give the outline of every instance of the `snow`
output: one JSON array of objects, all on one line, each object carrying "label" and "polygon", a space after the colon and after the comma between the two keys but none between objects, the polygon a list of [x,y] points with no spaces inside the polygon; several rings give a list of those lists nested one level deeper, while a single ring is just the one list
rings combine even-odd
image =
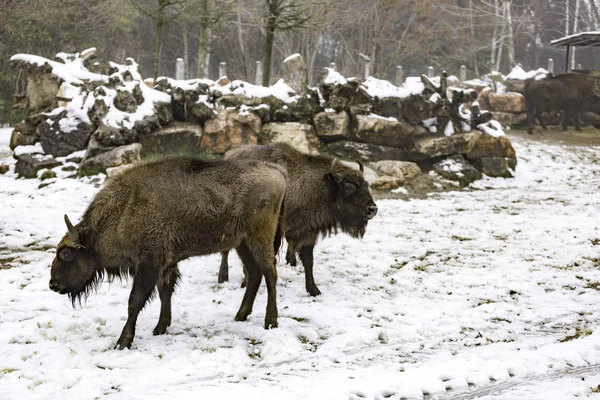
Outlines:
[{"label": "snow", "polygon": [[9,163],[12,170],[0,178],[0,263],[11,269],[0,269],[0,399],[90,398],[125,399],[217,398],[274,399],[424,399],[428,395],[463,398],[555,400],[590,396],[600,382],[599,282],[600,200],[596,192],[600,182],[600,148],[569,146],[511,138],[519,159],[515,179],[486,178],[473,184],[475,190],[441,193],[410,201],[378,200],[379,212],[360,241],[341,234],[321,241],[315,251],[315,276],[323,294],[315,299],[305,294],[303,268],[286,266],[281,255],[278,267],[279,328],[267,331],[262,328],[266,295],[263,284],[248,322],[232,321],[242,297],[240,261],[231,256],[230,283],[217,285],[218,255],[192,259],[181,264],[182,281],[173,298],[173,323],[165,336],[151,336],[158,317],[159,301],[155,299],[139,316],[133,349],[121,351],[112,350],[124,323],[130,286],[125,283],[104,284],[83,308],[72,308],[66,298],[48,290],[49,266],[54,256],[54,248],[65,231],[63,213],[78,221],[100,184],[92,179],[60,179],[40,190],[38,180],[15,179],[14,160],[7,149],[11,130],[0,128],[0,163]]},{"label": "snow", "polygon": [[326,67],[327,74],[323,80],[323,83],[327,85],[342,85],[347,83],[347,80],[338,72],[332,68],[330,68]]},{"label": "snow", "polygon": [[455,133],[454,127],[452,123],[452,121],[448,121],[448,122],[444,130],[444,135],[446,136],[450,136]]},{"label": "snow", "polygon": [[488,122],[483,124],[480,124],[476,127],[480,130],[485,134],[496,137],[504,136],[505,134],[502,128],[502,126],[499,122],[495,120],[492,120]]},{"label": "snow", "polygon": [[33,145],[20,145],[14,148],[14,154],[15,156],[19,156],[27,154],[44,154],[44,151],[41,145],[42,144],[38,142]]},{"label": "snow", "polygon": [[[52,73],[66,83],[78,85],[82,84],[84,80],[95,81],[100,81],[108,79],[104,75],[93,73],[85,68],[82,60],[76,52],[76,56],[74,60],[68,60],[64,56],[65,63],[50,60],[41,56],[26,54],[19,54],[13,55],[10,59],[11,61],[15,60],[22,61],[40,66],[47,64],[52,68]],[[82,54],[91,50],[94,48],[83,51]]]},{"label": "snow", "polygon": [[291,103],[298,100],[298,96],[292,88],[285,83],[283,79],[280,79],[274,84],[268,87],[259,86],[239,80],[233,81],[224,86],[217,86],[209,88],[211,91],[218,90],[224,95],[230,94],[241,95],[251,98],[260,98],[272,96],[286,103]]},{"label": "snow", "polygon": [[388,117],[382,116],[378,114],[372,113],[368,114],[369,117],[380,119],[390,122],[398,122],[398,119],[394,117]]},{"label": "snow", "polygon": [[296,58],[298,58],[302,56],[298,53],[294,53],[296,54],[293,54],[284,59],[283,63],[286,63]]},{"label": "snow", "polygon": [[380,98],[393,97],[405,98],[411,95],[417,95],[423,93],[424,89],[424,86],[418,77],[407,77],[405,81],[401,87],[395,86],[391,82],[370,76],[362,82],[362,86],[371,97],[376,97]]},{"label": "snow", "polygon": [[546,77],[549,73],[546,69],[540,68],[536,70],[532,70],[527,72],[521,67],[517,65],[511,71],[505,78],[507,80],[524,80],[532,78],[542,79],[538,77]]}]

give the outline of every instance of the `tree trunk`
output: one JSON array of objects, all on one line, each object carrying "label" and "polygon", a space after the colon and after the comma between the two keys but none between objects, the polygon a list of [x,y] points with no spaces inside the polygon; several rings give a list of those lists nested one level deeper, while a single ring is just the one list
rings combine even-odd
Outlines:
[{"label": "tree trunk", "polygon": [[209,47],[210,35],[209,21],[210,15],[210,9],[209,0],[200,0],[199,41],[197,67],[197,74],[198,78],[208,78],[208,69],[210,53]]},{"label": "tree trunk", "polygon": [[273,0],[267,0],[267,9],[268,13],[266,27],[265,25],[266,34],[264,55],[263,66],[262,85],[266,87],[270,86],[270,78],[272,57],[272,53],[278,14],[279,10],[278,11],[277,3]]},{"label": "tree trunk", "polygon": [[569,35],[570,19],[570,9],[569,0],[565,0],[565,36],[567,36]]},{"label": "tree trunk", "polygon": [[[576,34],[578,31],[578,25],[580,0],[575,0],[575,12],[573,20],[573,34]],[[570,59],[571,66],[571,70],[575,69],[575,59],[576,47],[573,46],[571,50],[571,61]]]},{"label": "tree trunk", "polygon": [[186,21],[182,22],[182,40],[183,48],[184,70],[184,79],[189,79],[189,45],[187,31],[187,26]]},{"label": "tree trunk", "polygon": [[[473,0],[469,0],[469,10],[470,26],[471,42],[474,43],[475,39],[475,34],[473,18]],[[475,72],[475,76],[479,78],[479,73],[477,61],[477,51],[475,51],[472,56],[473,60],[472,61],[472,66]]]},{"label": "tree trunk", "polygon": [[[499,13],[498,0],[494,0],[494,16],[493,33],[491,46],[490,65],[490,69],[494,69],[496,62],[497,42],[498,38],[497,37],[497,33],[498,35],[497,29],[499,17]],[[471,4],[472,7],[472,1]]]},{"label": "tree trunk", "polygon": [[162,44],[162,39],[164,24],[162,21],[162,17],[159,18],[161,19],[157,19],[157,31],[155,45],[155,54],[154,67],[153,76],[155,82],[158,77],[161,58]]},{"label": "tree trunk", "polygon": [[512,21],[512,12],[511,8],[512,4],[512,0],[507,0],[505,4],[505,8],[506,12],[505,17],[506,17],[507,35],[507,49],[509,65],[512,70],[516,65],[515,56],[514,39]]},{"label": "tree trunk", "polygon": [[241,52],[242,58],[242,73],[246,80],[250,81],[251,79],[248,73],[248,58],[246,54],[246,51],[243,38],[243,33],[241,15],[241,7],[240,0],[237,0],[237,20],[238,36],[238,40]]}]

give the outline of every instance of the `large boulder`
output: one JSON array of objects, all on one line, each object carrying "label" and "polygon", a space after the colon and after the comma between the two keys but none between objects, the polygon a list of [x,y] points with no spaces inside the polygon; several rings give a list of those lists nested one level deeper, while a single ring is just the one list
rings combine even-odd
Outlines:
[{"label": "large boulder", "polygon": [[434,137],[427,137],[416,140],[412,145],[409,151],[406,159],[411,161],[420,162],[426,162],[433,161],[440,158],[455,154],[468,154],[473,148],[476,142],[482,134],[480,131],[475,130],[465,133],[456,133],[450,136]]},{"label": "large boulder", "polygon": [[319,141],[315,133],[314,129],[311,125],[294,122],[275,123],[268,123],[262,126],[261,133],[259,137],[258,144],[267,144],[281,142],[288,143],[298,150],[306,154],[318,154]]},{"label": "large boulder", "polygon": [[135,129],[130,129],[123,127],[117,128],[103,124],[100,124],[94,133],[94,136],[98,142],[105,146],[113,147],[126,145],[138,141],[137,133]]},{"label": "large boulder", "polygon": [[490,102],[489,97],[492,92],[492,90],[490,87],[486,87],[480,91],[476,100],[477,104],[478,103],[481,110],[486,110],[490,111],[492,108]]},{"label": "large boulder", "polygon": [[370,165],[384,175],[397,177],[408,180],[413,179],[418,176],[422,172],[420,168],[416,163],[404,161],[388,160],[384,160],[382,161],[374,162]]},{"label": "large boulder", "polygon": [[313,121],[318,137],[325,143],[335,142],[333,141],[348,139],[350,130],[350,117],[347,112],[343,111],[339,112],[332,111],[320,112],[314,116]]},{"label": "large boulder", "polygon": [[509,178],[514,177],[510,170],[514,170],[514,166],[516,165],[516,158],[498,157],[481,157],[471,161],[474,167],[479,171],[488,176],[493,177],[500,177]]},{"label": "large boulder", "polygon": [[506,92],[504,93],[490,93],[488,97],[491,108],[490,111],[508,112],[515,113],[521,113],[526,112],[526,105],[524,96],[522,94],[514,92]]},{"label": "large boulder", "polygon": [[13,150],[18,146],[24,146],[33,145],[37,140],[37,135],[29,135],[22,132],[15,128],[12,132],[10,141],[9,146]]},{"label": "large boulder", "polygon": [[326,106],[337,111],[349,111],[353,114],[367,114],[371,112],[373,101],[365,89],[361,87],[360,82],[356,80],[349,80],[342,84],[338,84],[332,87]]},{"label": "large boulder", "polygon": [[208,120],[205,124],[204,129],[204,134],[202,138],[201,145],[202,150],[207,150],[214,153],[223,154],[228,150],[237,145],[242,144],[257,144],[257,139],[261,126],[261,120],[256,114],[249,112],[244,113],[233,110],[221,110],[215,119]]},{"label": "large boulder", "polygon": [[502,136],[497,137],[485,134],[483,134],[478,137],[470,151],[465,155],[469,160],[485,157],[508,157],[512,158],[516,157],[516,153],[508,137]]},{"label": "large boulder", "polygon": [[373,101],[373,113],[387,117],[393,117],[400,121],[405,121],[411,125],[415,125],[431,117],[431,105],[422,95],[411,95],[406,98],[393,97],[375,98]]},{"label": "large boulder", "polygon": [[404,184],[404,179],[396,176],[389,176],[386,175],[378,177],[371,185],[371,188],[384,191],[389,190],[395,189]]},{"label": "large boulder", "polygon": [[93,175],[104,172],[109,168],[129,164],[140,160],[141,143],[133,143],[128,145],[117,147],[110,150],[91,157],[86,156],[80,166],[78,171],[79,175]]},{"label": "large boulder", "polygon": [[465,160],[463,156],[459,154],[454,155],[449,157],[434,164],[433,169],[436,173],[446,179],[458,182],[461,187],[465,187],[474,181],[482,178],[482,173],[473,167],[469,162]]},{"label": "large boulder", "polygon": [[194,123],[178,122],[173,122],[167,126],[155,130],[148,134],[140,135],[139,140],[142,146],[141,153],[141,158],[155,155],[174,154],[182,154],[199,155],[201,152],[202,127]]},{"label": "large boulder", "polygon": [[40,170],[45,169],[50,169],[61,165],[61,162],[56,160],[51,155],[29,154],[25,154],[17,157],[17,161],[15,167],[15,171],[19,177],[28,178],[35,178]]},{"label": "large boulder", "polygon": [[366,143],[362,143],[350,141],[339,141],[325,145],[325,150],[329,153],[337,156],[368,161],[395,160],[406,160],[406,153],[403,149]]},{"label": "large boulder", "polygon": [[87,122],[70,119],[66,116],[66,110],[37,125],[37,136],[39,136],[41,144],[45,152],[54,156],[59,157],[65,156],[77,151],[85,149],[94,130],[93,126]]},{"label": "large boulder", "polygon": [[371,114],[369,115],[356,115],[354,121],[351,133],[351,139],[361,142],[381,145],[386,146],[399,147],[408,144],[412,139],[412,135],[414,128],[403,121],[399,121],[393,117],[387,118]]}]

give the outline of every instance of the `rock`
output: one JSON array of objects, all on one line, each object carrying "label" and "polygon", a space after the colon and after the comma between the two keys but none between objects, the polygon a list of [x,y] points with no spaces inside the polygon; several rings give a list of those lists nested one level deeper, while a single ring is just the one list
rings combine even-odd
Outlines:
[{"label": "rock", "polygon": [[218,113],[217,118],[209,120],[205,123],[201,146],[202,150],[209,150],[215,153],[223,154],[231,148],[239,144],[257,144],[257,137],[260,132],[261,124],[260,118],[254,113],[243,113],[232,110],[222,110]]},{"label": "rock", "polygon": [[312,126],[307,124],[303,124],[295,122],[287,122],[283,123],[268,123],[263,126],[258,140],[258,144],[267,144],[281,142],[288,143],[298,150],[306,154],[318,154],[319,141]]},{"label": "rock", "polygon": [[[96,134],[93,134],[90,139],[87,148],[84,158],[90,158],[102,153],[112,150],[114,147],[102,145],[96,138]],[[82,159],[79,163],[80,163],[84,160]]]},{"label": "rock", "polygon": [[397,160],[406,160],[406,152],[400,148],[390,147],[372,144],[347,141],[336,141],[325,146],[326,152],[337,156],[344,157],[366,161]]},{"label": "rock", "polygon": [[505,93],[490,93],[488,98],[491,106],[490,111],[508,112],[517,113],[521,113],[526,112],[526,105],[524,96],[522,94],[514,92],[507,92]]},{"label": "rock", "polygon": [[316,133],[321,140],[325,143],[330,143],[339,140],[349,139],[350,129],[350,117],[345,111],[339,112],[330,112],[322,112],[315,115],[313,119]]},{"label": "rock", "polygon": [[493,111],[492,114],[494,119],[498,121],[501,125],[505,126],[520,125],[525,125],[527,122],[527,113],[513,113],[501,112]]},{"label": "rock", "polygon": [[129,164],[140,160],[141,145],[138,143],[134,143],[127,145],[118,147],[92,157],[86,156],[78,170],[79,175],[94,175],[100,173],[105,172],[107,168],[120,166],[125,164]]},{"label": "rock", "polygon": [[137,141],[137,133],[135,129],[128,129],[123,127],[121,129],[106,125],[100,124],[94,133],[94,137],[101,145],[109,147],[121,146],[129,144]]},{"label": "rock", "polygon": [[318,103],[318,95],[315,93],[310,93],[305,97],[301,97],[297,99],[297,101],[286,104],[279,108],[270,108],[271,112],[271,121],[288,122],[294,122],[311,123],[314,115],[322,111],[323,110]]},{"label": "rock", "polygon": [[502,83],[506,86],[506,90],[511,92],[515,92],[519,93],[524,94],[524,90],[525,82],[524,80],[519,80],[509,79],[505,81]]},{"label": "rock", "polygon": [[9,170],[9,165],[4,164],[0,164],[0,174],[4,174],[8,172]]},{"label": "rock", "polygon": [[15,129],[12,132],[9,146],[13,151],[17,146],[21,146],[21,145],[25,146],[32,145],[36,142],[38,136],[32,135],[27,135]]},{"label": "rock", "polygon": [[482,178],[482,173],[476,169],[464,159],[463,155],[457,154],[438,162],[433,165],[433,170],[439,175],[446,179],[458,182],[461,187],[465,187],[474,181]]},{"label": "rock", "polygon": [[414,178],[421,174],[421,169],[416,163],[403,161],[383,160],[371,164],[376,170],[380,171],[383,175],[394,176],[400,178],[404,180],[409,180]]},{"label": "rock", "polygon": [[141,156],[142,158],[153,155],[178,154],[185,154],[198,155],[202,153],[200,146],[202,138],[202,127],[194,123],[180,122],[173,122],[167,126],[157,129],[151,133],[139,136],[139,141],[142,145]]},{"label": "rock", "polygon": [[72,124],[76,121],[71,121],[66,118],[66,112],[61,112],[56,117],[50,118],[38,125],[37,132],[43,149],[45,153],[50,154],[56,157],[63,157],[77,151],[85,149],[93,132],[94,127],[91,124],[81,121],[76,122],[76,126]]},{"label": "rock", "polygon": [[[133,92],[136,91],[121,90],[117,89],[117,94],[114,100],[114,106],[119,110],[128,113],[132,114],[136,112],[138,105],[142,103],[138,103],[137,95],[136,97]],[[142,97],[142,101],[143,103],[143,97],[140,90],[139,85],[133,86],[139,92],[138,96]]]},{"label": "rock", "polygon": [[26,95],[28,100],[30,112],[35,114],[40,112],[52,110],[57,107],[57,102],[56,98],[59,88],[58,80],[51,74],[36,68],[27,68],[27,78]]},{"label": "rock", "polygon": [[413,127],[404,122],[389,118],[382,117],[372,114],[370,115],[356,115],[353,128],[350,135],[352,140],[368,143],[386,146],[399,147],[403,146],[411,142],[412,138]]},{"label": "rock", "polygon": [[476,101],[479,105],[481,110],[486,110],[490,111],[491,109],[491,105],[489,100],[489,96],[492,92],[492,89],[489,87],[485,87],[487,88],[482,89],[477,98]]},{"label": "rock", "polygon": [[40,177],[41,180],[45,180],[49,179],[56,178],[56,172],[50,169],[47,169],[43,171]]},{"label": "rock", "polygon": [[417,125],[422,121],[431,117],[431,105],[423,96],[417,95],[411,95],[407,98],[389,97],[373,99],[373,113],[387,117],[393,117],[400,121],[405,121],[412,125]]},{"label": "rock", "polygon": [[450,136],[436,137],[426,137],[415,141],[410,149],[406,159],[417,162],[425,162],[434,160],[443,157],[455,154],[466,154],[470,152],[482,133],[475,130],[464,133],[456,133]]},{"label": "rock", "polygon": [[115,167],[110,167],[106,169],[107,178],[112,178],[116,176],[126,170],[132,167],[135,164],[127,164]]},{"label": "rock", "polygon": [[403,185],[405,179],[395,176],[379,176],[371,185],[372,188],[378,190],[390,190],[395,189]]},{"label": "rock", "polygon": [[474,167],[481,172],[486,175],[492,177],[500,177],[509,178],[513,177],[513,176],[509,169],[509,159],[505,157],[484,157],[478,158],[472,161]]},{"label": "rock", "polygon": [[61,165],[61,162],[56,160],[50,155],[33,155],[25,154],[18,157],[15,167],[15,171],[19,177],[30,178],[36,178],[39,171],[43,169],[50,169]]},{"label": "rock", "polygon": [[366,90],[362,88],[357,80],[350,80],[345,83],[333,86],[326,105],[328,108],[332,108],[337,111],[349,111],[353,114],[367,114],[371,112],[373,101],[366,91]]},{"label": "rock", "polygon": [[286,58],[283,62],[283,69],[286,75],[285,82],[297,93],[304,97],[307,93],[308,79],[308,71],[302,56],[297,53]]},{"label": "rock", "polygon": [[61,169],[66,172],[76,171],[77,169],[78,168],[74,165],[66,165],[68,166],[63,166]]},{"label": "rock", "polygon": [[516,153],[508,137],[504,136],[496,137],[484,134],[482,134],[476,141],[470,152],[466,153],[466,156],[468,160],[485,157],[516,157]]}]

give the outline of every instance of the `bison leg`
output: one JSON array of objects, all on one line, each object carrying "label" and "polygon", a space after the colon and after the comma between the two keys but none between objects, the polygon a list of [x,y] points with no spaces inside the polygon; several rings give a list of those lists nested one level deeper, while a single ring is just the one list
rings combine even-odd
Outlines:
[{"label": "bison leg", "polygon": [[547,126],[542,116],[542,112],[538,110],[537,110],[536,114],[540,124],[542,126],[543,130],[547,130]]},{"label": "bison leg", "polygon": [[246,290],[239,310],[235,317],[235,321],[245,321],[250,314],[251,314],[256,295],[262,279],[260,268],[254,258],[252,253],[248,247],[246,241],[244,240],[236,250],[244,266],[245,280],[247,280]]},{"label": "bison leg", "polygon": [[119,349],[130,348],[135,335],[135,327],[138,315],[154,291],[158,278],[158,273],[149,268],[145,268],[140,266],[134,279],[133,286],[129,299],[128,310],[128,317],[125,325],[115,347]]},{"label": "bison leg", "polygon": [[313,253],[314,245],[308,245],[301,248],[299,252],[299,255],[305,270],[305,274],[306,290],[311,296],[316,296],[321,294],[320,290],[319,290],[314,281],[313,270]]},{"label": "bison leg", "polygon": [[533,130],[535,123],[535,111],[532,107],[528,106],[527,109],[527,118],[528,128],[527,130],[529,134],[533,134]]},{"label": "bison leg", "polygon": [[221,253],[222,258],[219,271],[218,278],[218,283],[222,283],[227,282],[229,278],[228,275],[229,266],[228,265],[228,257],[229,251],[226,251]]},{"label": "bison leg", "polygon": [[159,320],[153,331],[153,335],[160,335],[166,333],[167,328],[171,325],[171,298],[175,287],[180,277],[180,274],[176,264],[169,267],[164,271],[161,279],[158,285],[158,291],[161,302],[161,307]]},{"label": "bison leg", "polygon": [[297,265],[297,261],[295,251],[289,245],[286,254],[286,261],[289,265],[294,266],[296,266]]}]

